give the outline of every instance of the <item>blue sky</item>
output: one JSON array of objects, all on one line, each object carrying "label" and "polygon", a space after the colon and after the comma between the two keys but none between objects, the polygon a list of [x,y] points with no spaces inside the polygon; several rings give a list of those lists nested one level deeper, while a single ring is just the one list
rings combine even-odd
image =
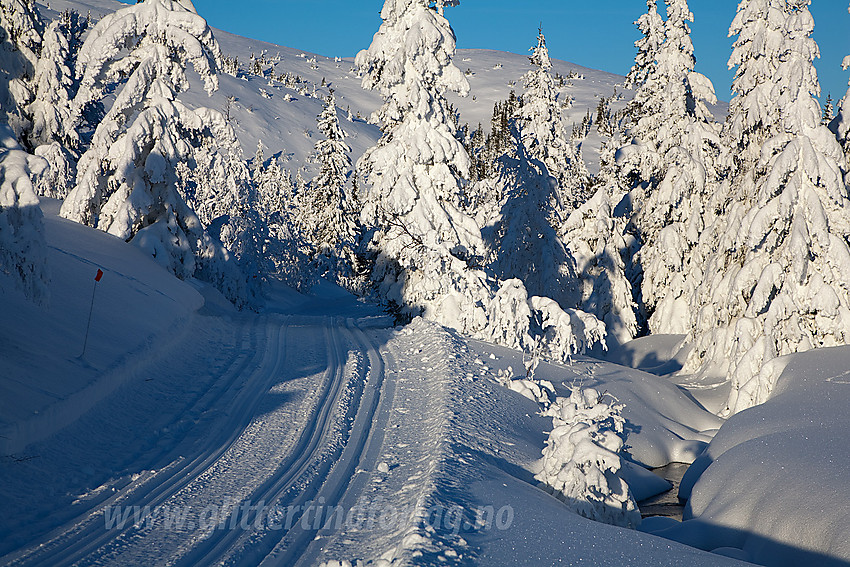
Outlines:
[{"label": "blue sky", "polygon": [[[625,74],[631,66],[635,52],[634,43],[640,36],[632,22],[646,10],[644,0],[601,0],[578,2],[563,0],[462,0],[460,5],[445,12],[454,27],[460,48],[486,48],[523,53],[535,42],[537,27],[542,23],[552,56],[588,67]],[[193,0],[197,10],[215,27],[242,35],[328,56],[352,56],[369,45],[372,36],[379,26],[382,0],[221,0]],[[689,4],[695,18],[692,28],[698,70],[711,78],[721,99],[728,100],[732,73],[725,67],[732,45],[726,33],[737,8],[736,0],[692,0]],[[828,91],[837,101],[846,93],[848,73],[840,68],[843,56],[850,53],[850,15],[847,10],[849,0],[814,0],[811,10],[815,18],[815,37],[821,49],[821,58],[817,63],[824,99]]]}]

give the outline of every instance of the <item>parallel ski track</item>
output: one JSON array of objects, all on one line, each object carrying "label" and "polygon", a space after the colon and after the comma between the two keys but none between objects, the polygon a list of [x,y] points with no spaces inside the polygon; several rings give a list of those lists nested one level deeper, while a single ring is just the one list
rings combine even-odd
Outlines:
[{"label": "parallel ski track", "polygon": [[[307,325],[323,327],[328,359],[319,400],[288,458],[279,465],[276,472],[251,493],[250,501],[298,506],[322,497],[329,507],[353,500],[352,486],[365,484],[357,480],[357,469],[371,470],[379,455],[384,433],[376,421],[385,423],[391,401],[382,392],[384,381],[384,361],[372,339],[349,319],[346,323],[328,317]],[[208,436],[206,445],[191,459],[176,457],[167,467],[154,472],[146,472],[114,496],[96,506],[79,519],[55,530],[44,543],[0,559],[11,565],[46,565],[58,567],[96,562],[119,555],[123,544],[135,527],[129,523],[122,529],[104,530],[103,515],[106,506],[148,506],[154,510],[200,477],[234,444],[251,421],[255,408],[274,380],[287,366],[287,336],[291,329],[285,317],[279,325],[269,325],[266,319],[255,321],[248,338],[243,341],[242,354],[233,361],[212,392],[196,403],[207,409],[226,402],[229,409],[228,418],[215,424],[216,432]],[[180,556],[151,558],[152,562],[190,566],[226,563],[240,565],[292,565],[310,548],[316,533],[301,528],[298,516],[291,530],[272,531],[233,529],[215,530]],[[368,361],[355,376],[346,376],[346,356],[348,344],[360,351]],[[339,411],[351,426],[344,434],[341,445],[333,425],[340,421]],[[249,510],[239,518],[249,525],[254,523],[257,511]],[[258,349],[260,331],[267,328],[266,349]],[[239,380],[246,373],[254,374],[250,381]],[[342,399],[347,385],[352,399]]]},{"label": "parallel ski track", "polygon": [[[344,492],[357,474],[358,469],[374,467],[374,462],[365,463],[363,458],[367,448],[380,443],[376,438],[383,438],[382,431],[375,427],[375,418],[380,402],[386,398],[382,393],[384,382],[384,363],[376,344],[349,319],[344,329],[338,326],[331,329],[330,350],[340,363],[340,373],[344,362],[342,331],[350,343],[367,357],[368,363],[359,374],[350,378],[355,386],[355,395],[346,409],[346,417],[351,419],[351,429],[347,431],[345,444],[329,455],[326,449],[333,443],[330,416],[326,416],[305,441],[305,450],[280,469],[279,473],[252,495],[252,501],[276,502],[283,506],[301,506],[321,498],[327,507],[338,505]],[[300,513],[295,513],[291,529],[256,531],[234,530],[224,531],[218,539],[211,540],[184,558],[179,565],[184,566],[224,564],[249,566],[260,565],[293,565],[306,550],[315,537],[316,532],[302,529]],[[340,374],[338,397],[347,380]],[[334,401],[325,407],[338,407],[338,402]],[[251,523],[255,518],[255,514],[248,517]]]},{"label": "parallel ski track", "polygon": [[[328,480],[312,498],[316,499],[323,498],[327,506],[335,506],[345,511],[353,509],[364,492],[369,476],[362,473],[375,469],[381,458],[385,433],[392,409],[395,391],[395,381],[385,379],[387,365],[394,366],[392,358],[385,359],[378,344],[358,327],[351,330],[355,339],[368,353],[371,372],[370,378],[351,434],[356,440],[351,441]],[[318,532],[305,531],[299,522],[285,540],[265,558],[262,565],[275,566],[295,565],[309,567],[319,563],[324,541],[331,535],[328,528],[322,528]]]},{"label": "parallel ski track", "polygon": [[[105,530],[103,511],[109,506],[150,506],[152,509],[183,488],[215,462],[239,436],[250,421],[253,407],[267,390],[266,383],[256,385],[252,388],[243,388],[240,378],[255,368],[273,368],[265,374],[267,383],[280,369],[285,340],[282,325],[267,326],[265,320],[258,318],[251,326],[250,337],[243,341],[242,351],[223,374],[218,383],[225,385],[214,387],[209,397],[202,397],[196,405],[215,407],[226,401],[230,409],[228,418],[214,425],[220,434],[209,435],[207,444],[193,459],[179,457],[179,445],[174,451],[174,459],[168,466],[156,471],[145,471],[134,481],[114,496],[101,503],[76,521],[59,528],[49,535],[46,542],[0,559],[0,563],[11,565],[41,565],[55,567],[78,564],[123,534],[135,529],[130,523],[122,529]],[[267,329],[266,348],[260,348],[259,336],[263,329]],[[278,348],[267,348],[275,344]],[[233,400],[227,400],[228,393]]]}]

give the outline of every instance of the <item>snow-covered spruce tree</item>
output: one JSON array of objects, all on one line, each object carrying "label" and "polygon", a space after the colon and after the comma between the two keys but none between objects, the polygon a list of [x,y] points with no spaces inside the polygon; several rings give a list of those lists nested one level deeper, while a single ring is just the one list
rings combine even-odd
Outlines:
[{"label": "snow-covered spruce tree", "polygon": [[233,268],[229,265],[229,254],[214,241],[178,191],[177,164],[190,161],[205,139],[229,133],[229,126],[218,112],[207,109],[191,110],[175,98],[188,88],[187,67],[190,63],[204,83],[206,91],[211,94],[218,86],[215,71],[221,60],[220,49],[204,19],[198,16],[189,0],[147,0],[103,17],[92,29],[78,55],[77,69],[81,82],[71,107],[78,122],[88,104],[102,100],[110,89],[119,88],[111,107],[96,129],[90,144],[78,163],[77,184],[62,205],[62,216],[98,228],[149,250],[156,260],[182,278],[196,275],[209,278],[237,304],[245,302],[245,286],[233,281]]},{"label": "snow-covered spruce tree", "polygon": [[657,73],[657,61],[664,38],[664,23],[657,11],[657,0],[647,0],[647,12],[634,22],[643,37],[634,44],[638,51],[635,57],[635,62],[626,77],[624,86],[635,91],[634,96],[626,106],[626,121],[631,130],[631,136],[645,143],[656,144],[656,133],[648,121],[639,122],[640,118],[660,111],[662,102]]},{"label": "snow-covered spruce tree", "polygon": [[42,159],[28,154],[18,145],[14,132],[8,124],[0,122],[0,278],[10,278],[18,288],[22,289],[26,297],[39,304],[45,304],[49,299],[47,257],[47,247],[44,235],[43,216],[32,185],[32,177],[40,174],[47,167]]},{"label": "snow-covered spruce tree", "polygon": [[[628,197],[630,204],[627,217],[632,218],[635,204],[640,204],[649,187],[657,183],[661,173],[661,157],[658,153],[657,129],[654,119],[660,112],[664,104],[657,62],[664,39],[664,22],[658,13],[656,0],[647,0],[647,12],[634,22],[643,37],[634,44],[638,50],[635,57],[635,62],[625,80],[625,86],[634,90],[634,96],[626,106],[620,126],[624,133],[623,145],[618,148],[607,168],[600,168],[600,174],[611,180],[619,179],[624,184],[625,192],[631,193]],[[629,225],[627,232],[633,245],[625,257],[626,263],[625,271],[631,285],[633,296],[637,306],[638,319],[641,331],[646,329],[646,312],[641,295],[643,273],[639,252],[641,244],[640,236],[635,226]],[[600,183],[599,176],[593,182]]]},{"label": "snow-covered spruce tree", "polygon": [[[830,122],[829,127],[837,137],[844,150],[846,158],[850,161],[850,87],[839,103],[837,114],[834,119]],[[845,70],[850,69],[850,54],[844,58],[842,65]],[[847,179],[848,186],[850,186],[850,176]]]},{"label": "snow-covered spruce tree", "polygon": [[564,127],[557,90],[550,72],[552,67],[544,35],[541,29],[538,34],[538,40],[529,59],[533,69],[524,75],[525,90],[516,113],[521,125],[520,132],[529,155],[543,163],[551,176],[557,180],[563,208],[572,209],[584,200],[584,191],[589,176],[583,162],[580,158],[578,148],[571,143]]},{"label": "snow-covered spruce tree", "polygon": [[620,345],[636,337],[639,328],[631,285],[625,274],[625,266],[621,253],[629,247],[624,235],[626,218],[614,216],[611,195],[612,187],[607,184],[599,187],[591,198],[571,213],[563,226],[563,239],[575,263],[581,287],[581,299],[578,305],[580,309],[595,316],[605,323],[609,338],[613,337]]},{"label": "snow-covered spruce tree", "polygon": [[317,142],[314,149],[314,157],[320,168],[319,173],[308,186],[307,193],[303,199],[306,209],[302,213],[308,240],[312,243],[318,256],[324,257],[329,261],[336,258],[342,258],[344,254],[352,249],[356,236],[356,226],[354,220],[348,212],[350,208],[346,187],[351,170],[350,148],[345,142],[345,134],[340,126],[334,93],[331,89],[323,111],[318,117],[318,130],[325,137]]},{"label": "snow-covered spruce tree", "polygon": [[81,38],[88,25],[88,20],[73,11],[65,11],[45,29],[41,53],[35,68],[35,75],[32,82],[33,98],[26,111],[32,118],[32,130],[29,135],[29,141],[35,148],[35,153],[47,160],[49,167],[36,186],[37,194],[48,197],[64,199],[72,188],[76,175],[76,151],[80,143],[80,138],[72,120],[70,102],[76,89],[74,69],[77,54],[82,44]]},{"label": "snow-covered spruce tree", "polygon": [[34,0],[3,0],[0,4],[0,122],[7,122],[13,130],[17,139],[27,146],[27,135],[32,125],[31,118],[25,109],[33,99],[31,84],[41,48],[44,25],[36,8]]},{"label": "snow-covered spruce tree", "polygon": [[359,161],[358,168],[371,185],[363,196],[361,222],[366,226],[378,228],[371,242],[378,254],[371,274],[381,295],[397,305],[403,314],[414,315],[423,312],[426,317],[468,334],[474,334],[486,326],[486,312],[481,300],[489,300],[490,292],[485,273],[471,266],[483,252],[483,244],[477,224],[460,211],[460,180],[469,170],[469,156],[457,138],[444,95],[449,89],[466,95],[470,88],[463,74],[451,61],[455,48],[455,36],[443,14],[444,5],[457,5],[457,1],[386,0],[381,15],[383,22],[369,49],[359,52],[356,61],[363,73],[364,88],[379,91],[385,102],[372,118],[383,128],[383,137]]},{"label": "snow-covered spruce tree", "polygon": [[580,300],[575,263],[559,237],[553,225],[560,225],[562,210],[557,180],[549,173],[545,164],[531,155],[523,141],[524,136],[521,130],[527,123],[514,118],[510,123],[510,144],[506,154],[499,158],[495,192],[505,196],[495,222],[485,228],[483,232],[487,245],[488,265],[498,279],[505,280],[516,278],[522,281],[530,294],[552,298],[563,307],[576,307]]},{"label": "snow-covered spruce tree", "polygon": [[44,32],[40,55],[36,65],[32,84],[33,100],[27,110],[33,121],[32,131],[28,137],[34,147],[57,142],[69,149],[77,149],[80,139],[73,123],[70,102],[76,90],[74,69],[77,53],[81,47],[81,39],[88,26],[88,20],[73,11],[65,11],[55,20],[49,24]]},{"label": "snow-covered spruce tree", "polygon": [[732,85],[735,95],[730,103],[729,114],[722,133],[723,146],[729,149],[729,172],[727,178],[717,185],[704,204],[705,216],[704,226],[695,254],[704,265],[703,278],[693,302],[694,308],[693,328],[702,333],[718,324],[717,308],[724,302],[714,294],[724,287],[723,280],[732,265],[741,265],[746,249],[739,242],[739,233],[743,217],[756,206],[757,188],[763,177],[769,173],[767,161],[761,159],[762,148],[766,141],[783,132],[782,118],[772,95],[782,55],[787,4],[785,0],[748,0],[741,3],[729,30],[730,36],[737,35],[729,61],[730,68],[737,67]]},{"label": "snow-covered spruce tree", "polygon": [[713,292],[714,318],[702,317],[686,370],[725,372],[731,378],[732,388],[725,412],[736,412],[767,400],[778,373],[772,359],[781,355],[850,342],[850,228],[848,191],[841,174],[846,167],[845,157],[831,132],[820,124],[819,86],[813,63],[819,50],[811,36],[814,26],[807,0],[789,1],[781,55],[771,96],[777,103],[783,129],[764,144],[758,166],[768,172],[759,179],[753,204],[741,221],[737,243],[744,251],[742,260],[731,264]]},{"label": "snow-covered spruce tree", "polygon": [[642,116],[638,121],[637,131],[652,132],[648,139],[621,151],[625,158],[631,153],[656,155],[636,160],[660,165],[635,195],[636,207],[634,224],[641,242],[640,261],[643,273],[641,284],[641,298],[649,316],[649,330],[654,333],[686,333],[690,328],[689,308],[695,287],[701,280],[701,264],[692,260],[692,252],[704,227],[703,203],[718,175],[720,144],[719,129],[705,103],[716,101],[712,84],[706,77],[693,71],[695,62],[688,24],[693,18],[685,0],[666,0],[668,18],[665,24],[665,38],[657,57],[656,79],[661,95],[661,111]]},{"label": "snow-covered spruce tree", "polygon": [[637,527],[641,520],[640,512],[627,484],[618,474],[623,465],[620,455],[624,443],[622,437],[625,420],[620,414],[624,406],[591,388],[583,389],[577,387],[572,390],[569,398],[558,398],[544,414],[552,417],[554,427],[550,434],[535,478],[546,486],[574,512],[589,519],[625,527]]},{"label": "snow-covered spruce tree", "polygon": [[[529,296],[521,282],[514,280],[498,285],[478,266],[484,247],[477,223],[460,211],[461,183],[469,168],[470,159],[458,138],[443,94],[449,90],[468,93],[468,82],[451,60],[455,47],[454,35],[442,12],[445,6],[456,5],[458,0],[386,0],[381,15],[384,21],[369,49],[359,53],[356,60],[364,75],[363,86],[380,91],[385,103],[373,117],[383,128],[383,138],[361,158],[357,168],[372,186],[363,191],[361,223],[373,229],[371,244],[377,254],[370,275],[382,297],[398,306],[403,315],[419,314],[468,335],[499,341],[510,346],[521,344],[522,330],[533,326],[538,339],[545,348],[545,355],[560,361],[596,342],[604,342],[604,325],[591,315],[572,309],[562,309],[553,299]],[[528,310],[517,310],[523,321],[493,317],[494,298],[507,295],[516,300],[512,304],[526,303]]]}]

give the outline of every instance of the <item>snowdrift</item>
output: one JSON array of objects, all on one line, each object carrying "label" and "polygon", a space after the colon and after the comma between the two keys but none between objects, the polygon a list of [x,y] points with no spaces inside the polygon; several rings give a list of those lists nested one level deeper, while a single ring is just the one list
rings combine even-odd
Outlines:
[{"label": "snowdrift", "polygon": [[850,543],[846,536],[850,514],[850,472],[847,467],[846,433],[850,428],[850,373],[847,362],[850,358],[850,347],[835,347],[789,356],[790,362],[778,380],[774,395],[765,403],[732,416],[719,431],[703,455],[696,460],[682,482],[679,496],[690,497],[682,524],[646,526],[648,531],[707,550],[723,547],[740,549],[738,556],[763,565],[850,565]]}]

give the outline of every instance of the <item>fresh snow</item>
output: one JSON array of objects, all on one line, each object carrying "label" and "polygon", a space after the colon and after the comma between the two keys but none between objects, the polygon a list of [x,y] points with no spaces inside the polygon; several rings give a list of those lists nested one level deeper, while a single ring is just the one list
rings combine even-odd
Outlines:
[{"label": "fresh snow", "polygon": [[[2,562],[23,565],[114,562],[143,565],[166,558],[185,563],[273,561],[309,565],[331,560],[392,558],[399,561],[495,564],[592,558],[596,564],[722,565],[728,560],[631,531],[602,525],[574,515],[561,502],[536,487],[531,471],[540,458],[548,419],[537,415],[537,404],[498,384],[498,373],[523,368],[521,352],[464,339],[420,318],[404,328],[388,329],[389,320],[345,293],[323,284],[313,299],[281,288],[271,294],[263,314],[240,314],[207,285],[180,282],[132,246],[108,235],[56,217],[58,202],[45,203],[51,258],[68,276],[52,284],[54,300],[65,306],[57,320],[22,298],[4,316],[3,332],[44,339],[16,346],[28,356],[4,357],[5,364],[16,364],[3,376],[31,376],[26,382],[4,380],[15,409],[6,409],[5,454],[0,469],[4,513],[0,525]],[[611,393],[623,402],[630,459],[650,465],[691,458],[720,420],[703,411],[667,380],[587,358],[562,367],[541,362],[536,375],[552,382],[561,396],[577,382]],[[253,526],[260,512],[240,509],[244,502],[292,506],[320,500],[349,510],[364,502],[399,516],[382,531],[344,527],[316,532],[296,526],[284,532]],[[57,335],[81,335],[96,266],[103,267],[88,353],[82,362],[73,342]],[[151,505],[152,523],[106,530],[104,522],[126,507]],[[627,465],[634,490],[646,496],[667,487],[636,465]],[[474,511],[503,510],[501,518],[474,530],[454,522],[462,507],[465,520],[475,520]],[[211,510],[236,518],[236,529],[209,530]],[[183,510],[186,515],[181,529],[166,529],[164,514]],[[529,538],[548,544],[528,546]]]},{"label": "fresh snow", "polygon": [[850,348],[834,347],[793,355],[776,383],[774,394],[766,403],[730,417],[683,479],[679,495],[690,497],[682,524],[646,524],[644,529],[703,549],[738,548],[737,556],[761,565],[846,565],[850,559],[850,549],[846,536],[846,519],[850,509],[849,483],[845,454],[849,385],[847,365]]},{"label": "fresh snow", "polygon": [[[646,198],[663,209],[663,197],[709,197],[713,213],[682,208],[669,227],[644,226],[658,249],[647,253],[656,280],[673,284],[648,299],[660,305],[650,327],[685,334],[705,312],[691,313],[689,297],[704,306],[734,260],[724,256],[740,231],[747,192],[759,188],[769,205],[774,179],[751,176],[721,187],[711,182],[716,133],[701,122],[709,112],[722,122],[725,104],[696,104],[686,124],[667,122],[679,145],[658,152],[676,158],[649,195],[627,188],[616,170],[645,150],[591,128],[579,149],[589,172],[601,172],[591,200],[566,214],[558,236],[570,233],[582,297],[569,306],[529,293],[519,279],[493,283],[475,315],[492,322],[475,340],[421,318],[399,327],[386,313],[323,279],[302,294],[273,279],[243,312],[216,288],[157,260],[170,236],[169,219],[149,226],[131,243],[58,216],[71,178],[61,121],[50,106],[62,98],[64,44],[48,32],[42,46],[52,57],[37,69],[40,87],[30,93],[13,79],[33,62],[0,45],[2,100],[30,104],[37,118],[29,156],[8,134],[0,152],[1,219],[25,238],[2,241],[0,333],[0,563],[14,565],[436,565],[736,565],[742,560],[768,565],[848,565],[850,554],[844,533],[850,500],[845,459],[847,346],[772,358],[746,395],[765,403],[725,419],[718,417],[734,387],[716,372],[727,361],[719,355],[693,376],[705,351],[692,334],[653,335],[629,341],[645,320],[630,297],[635,267],[618,256],[635,245],[622,211]],[[185,75],[191,87],[165,106],[194,112],[206,107],[220,114],[219,129],[233,129],[218,161],[211,159],[197,212],[207,222],[222,212],[204,209],[211,199],[238,218],[217,234],[235,251],[265,229],[287,233],[286,220],[265,228],[239,206],[249,173],[245,159],[261,144],[254,170],[269,172],[262,207],[277,208],[273,184],[292,179],[289,197],[322,173],[322,161],[309,159],[327,136],[327,124],[338,121],[351,163],[380,142],[381,130],[369,121],[382,99],[364,88],[354,58],[330,58],[214,31],[224,58],[238,57],[238,72],[218,75],[219,90],[207,93],[203,63]],[[459,49],[450,78],[469,96],[446,95],[465,125],[489,129],[494,104],[523,91],[531,66],[526,54]],[[613,113],[625,109],[632,95],[619,76],[551,60],[554,83],[566,129],[579,124],[605,97]],[[644,60],[665,32],[681,50],[665,54],[665,69],[676,75],[664,104],[681,104],[682,76],[695,96],[714,101],[709,82],[692,71],[685,1],[666,1],[675,17],[666,29],[651,6],[642,21]],[[801,141],[792,143],[772,131],[774,155],[763,157],[750,146],[738,148],[741,159],[791,173],[804,132],[819,140],[821,154],[800,153],[837,178],[847,167],[824,127],[793,122],[814,113],[803,96],[786,119]],[[572,510],[613,523],[637,525],[636,505],[671,488],[648,468],[693,461],[679,492],[688,499],[683,522],[650,516],[635,530],[591,521]],[[742,33],[733,61],[743,63],[753,28],[781,29],[773,0],[745,1],[732,28]],[[99,18],[127,5],[110,0],[55,0],[40,6],[46,30],[67,7]],[[732,137],[755,127],[740,114],[756,107],[763,93],[755,88],[752,99],[733,103]],[[585,487],[616,508],[617,514],[569,501]],[[765,279],[755,299],[769,303],[772,266],[759,264],[743,275]],[[658,83],[639,68],[629,76],[644,104]],[[799,48],[808,46],[805,2],[796,2]],[[444,324],[468,315],[460,295],[445,308]],[[295,237],[284,261],[296,272],[306,255]],[[771,74],[756,65],[740,70],[742,83]],[[236,186],[222,199],[220,173]],[[830,294],[811,292],[825,314]],[[167,166],[153,159],[147,173],[164,174]],[[157,4],[190,7],[189,0],[160,0]],[[324,525],[334,510],[347,521]],[[843,113],[832,126],[846,135]],[[591,287],[602,272],[608,287]],[[468,225],[467,210],[452,219]],[[243,266],[263,259],[239,257]],[[758,18],[770,8],[769,26]],[[758,231],[761,216],[746,225]]]}]

